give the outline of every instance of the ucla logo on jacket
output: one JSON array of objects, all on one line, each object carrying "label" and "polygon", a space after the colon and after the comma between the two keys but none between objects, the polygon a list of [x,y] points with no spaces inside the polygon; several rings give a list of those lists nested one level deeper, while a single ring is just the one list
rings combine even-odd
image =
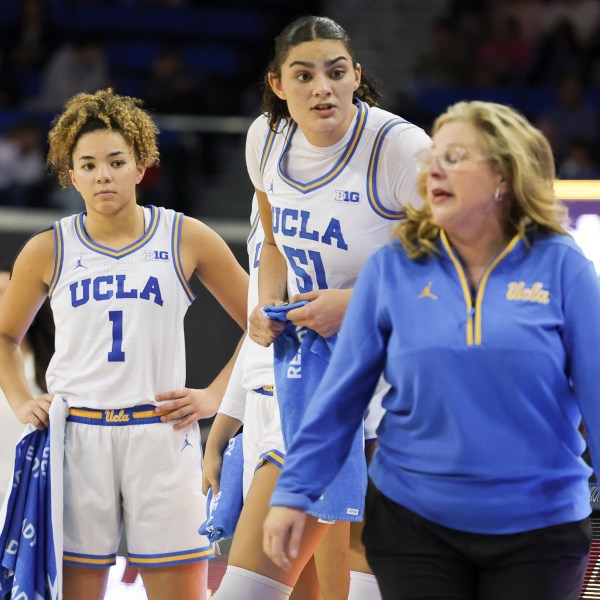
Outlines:
[{"label": "ucla logo on jacket", "polygon": [[509,282],[506,298],[511,301],[526,301],[544,304],[548,304],[550,300],[550,292],[543,288],[543,283],[539,282],[535,282],[531,287],[527,287],[526,283],[522,281],[517,282]]}]

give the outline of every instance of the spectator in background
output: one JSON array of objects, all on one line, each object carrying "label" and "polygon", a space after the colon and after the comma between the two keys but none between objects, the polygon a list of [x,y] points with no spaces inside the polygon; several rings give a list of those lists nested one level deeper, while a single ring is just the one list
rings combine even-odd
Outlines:
[{"label": "spectator in background", "polygon": [[8,55],[8,50],[0,45],[0,81],[2,84],[0,87],[0,109],[14,106],[18,104],[21,97],[20,86],[10,65]]},{"label": "spectator in background", "polygon": [[8,129],[4,136],[0,136],[0,205],[27,207],[43,204],[43,199],[49,183],[46,177],[45,166],[45,154],[44,139],[45,133],[40,123],[32,119],[24,119]]},{"label": "spectator in background", "polygon": [[[215,133],[191,131],[179,132],[170,138],[168,147],[169,151],[164,153],[159,170],[151,171],[147,182],[140,190],[142,195],[149,191],[149,197],[159,194],[164,198],[163,205],[190,214],[198,214],[199,207],[202,203],[202,191],[217,172],[218,166],[215,155],[216,139]],[[226,109],[220,111],[218,107],[231,93],[223,94],[216,90],[213,80],[201,69],[189,65],[184,59],[181,49],[174,44],[163,47],[153,63],[151,72],[144,83],[142,95],[149,108],[159,113],[170,114],[227,114]],[[206,89],[211,89],[213,93],[207,94]]]},{"label": "spectator in background", "polygon": [[531,60],[532,50],[530,43],[523,38],[519,23],[515,17],[507,16],[496,19],[490,18],[491,34],[483,39],[476,53],[477,71],[479,82],[494,86],[511,85],[518,85],[526,79]]},{"label": "spectator in background", "polygon": [[482,39],[482,24],[485,18],[486,8],[481,0],[449,0],[449,12],[456,20],[458,24],[458,28],[462,35],[467,39],[469,44]]},{"label": "spectator in background", "polygon": [[584,48],[584,52],[582,70],[583,79],[589,87],[593,88],[600,89],[600,21],[596,26],[595,32],[592,36],[590,41]]},{"label": "spectator in background", "polygon": [[504,19],[508,17],[512,17],[517,21],[520,30],[524,39],[531,44],[536,44],[542,34],[542,24],[544,13],[547,7],[546,2],[539,0],[492,0],[490,8],[493,19]]},{"label": "spectator in background", "polygon": [[600,110],[586,99],[584,87],[579,77],[575,74],[570,74],[563,77],[559,85],[557,100],[555,106],[541,116],[538,122],[538,127],[542,129],[550,141],[558,164],[563,160],[573,139],[578,139],[595,146],[599,132]]},{"label": "spectator in background", "polygon": [[582,46],[577,39],[573,25],[567,21],[563,20],[555,24],[552,29],[542,36],[534,48],[531,68],[528,79],[529,83],[533,85],[553,87],[566,75],[578,72],[581,65],[583,54]]},{"label": "spectator in background", "polygon": [[3,88],[0,93],[0,106],[17,106],[36,88],[44,66],[55,45],[54,28],[50,21],[48,14],[48,4],[41,0],[21,0],[17,17],[2,33],[0,40],[0,79]]},{"label": "spectator in background", "polygon": [[207,85],[206,77],[199,70],[190,68],[185,62],[179,49],[173,45],[163,48],[152,65],[152,69],[143,86],[143,94],[146,104],[157,112],[182,114],[191,113],[206,113],[204,109]]},{"label": "spectator in background", "polygon": [[428,49],[417,58],[414,70],[415,79],[417,84],[428,86],[457,86],[464,85],[469,81],[470,67],[467,50],[464,39],[457,30],[456,22],[450,17],[441,17],[436,19],[433,25],[431,43]]},{"label": "spectator in background", "polygon": [[14,70],[21,73],[40,72],[43,68],[51,55],[56,43],[55,33],[49,15],[49,4],[43,0],[21,0],[19,19],[5,35],[5,44],[10,54],[10,62]]},{"label": "spectator in background", "polygon": [[[237,112],[240,96],[243,92],[238,83],[233,87],[231,81],[226,77],[219,77],[214,73],[210,73],[192,52],[188,52],[176,44],[164,45],[153,63],[150,72],[144,81],[142,94],[149,107],[160,113],[218,115],[225,115]],[[213,90],[210,94],[205,93],[207,89]],[[217,61],[218,57],[211,60]]]},{"label": "spectator in background", "polygon": [[558,176],[562,179],[600,179],[600,166],[595,158],[595,153],[591,144],[586,140],[574,138],[570,144],[563,160],[559,163],[558,172]]},{"label": "spectator in background", "polygon": [[562,21],[567,21],[573,26],[577,40],[581,44],[586,44],[590,42],[595,29],[600,22],[600,2],[597,0],[555,0],[547,4],[544,11],[543,27],[549,31]]},{"label": "spectator in background", "polygon": [[80,92],[94,93],[99,89],[109,87],[111,83],[111,77],[103,44],[99,41],[89,38],[68,42],[57,48],[48,63],[44,72],[42,85],[39,95],[28,102],[27,107],[52,112],[59,111],[67,99]]}]

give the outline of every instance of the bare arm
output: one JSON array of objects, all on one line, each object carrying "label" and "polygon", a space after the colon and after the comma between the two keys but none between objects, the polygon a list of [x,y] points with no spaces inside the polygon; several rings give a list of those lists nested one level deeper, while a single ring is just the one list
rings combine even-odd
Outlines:
[{"label": "bare arm", "polygon": [[238,431],[243,423],[246,401],[246,390],[242,385],[247,346],[249,340],[246,336],[241,346],[219,409],[211,427],[207,441],[203,467],[203,490],[206,495],[211,487],[216,494],[219,490],[223,459],[223,453],[229,441]]},{"label": "bare arm", "polygon": [[218,409],[224,394],[241,346],[244,336],[242,336],[233,355],[212,382],[205,388],[200,389],[190,388],[184,388],[180,390],[173,390],[159,394],[155,397],[156,401],[161,403],[155,410],[158,415],[165,415],[160,419],[164,422],[175,421],[173,429],[182,429],[196,421],[214,416]]},{"label": "bare arm", "polygon": [[15,263],[11,280],[0,302],[0,384],[14,413],[21,422],[33,424],[37,429],[44,429],[48,424],[48,414],[51,398],[47,393],[35,399],[26,380],[21,350],[19,346],[33,319],[47,295],[49,283],[53,267],[54,251],[54,241],[52,231],[47,231],[36,236],[27,243],[17,258]]},{"label": "bare arm", "polygon": [[181,255],[184,271],[189,280],[193,273],[217,300],[229,315],[245,330],[247,319],[247,311],[248,275],[239,263],[226,243],[215,231],[199,221],[185,216],[182,229]]},{"label": "bare arm", "polygon": [[281,254],[275,243],[271,222],[271,211],[268,199],[264,192],[256,190],[262,227],[265,235],[260,256],[259,275],[259,301],[257,306],[252,312],[249,319],[249,335],[257,343],[263,346],[269,346],[284,328],[284,323],[277,321],[273,321],[264,316],[261,311],[262,307],[268,305],[279,305],[287,301],[287,265],[285,259]]},{"label": "bare arm", "polygon": [[215,495],[219,490],[220,478],[224,451],[229,441],[239,430],[242,424],[239,420],[223,413],[217,413],[212,425],[206,442],[205,457],[203,468],[203,482],[202,486],[204,495],[208,493],[208,488],[211,486]]}]

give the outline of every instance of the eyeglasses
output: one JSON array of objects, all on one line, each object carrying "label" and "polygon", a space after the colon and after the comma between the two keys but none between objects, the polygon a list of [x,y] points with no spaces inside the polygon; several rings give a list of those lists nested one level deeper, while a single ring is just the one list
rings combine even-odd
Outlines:
[{"label": "eyeglasses", "polygon": [[[444,171],[457,171],[460,167],[462,163],[469,159],[469,152],[466,148],[456,145],[449,145],[441,152],[434,152],[430,149],[426,149],[422,150],[416,154],[417,170],[420,173],[425,173],[429,171],[433,161],[436,159]],[[476,158],[470,158],[475,162],[484,162],[489,159],[476,155]]]}]

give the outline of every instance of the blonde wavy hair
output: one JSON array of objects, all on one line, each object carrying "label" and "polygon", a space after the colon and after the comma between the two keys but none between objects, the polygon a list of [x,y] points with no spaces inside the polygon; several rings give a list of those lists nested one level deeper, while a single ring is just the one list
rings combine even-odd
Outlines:
[{"label": "blonde wavy hair", "polygon": [[[509,189],[502,200],[505,205],[506,231],[511,236],[535,229],[542,232],[563,234],[567,233],[564,227],[568,220],[566,207],[558,202],[554,192],[555,166],[552,150],[546,137],[517,111],[502,104],[479,101],[462,102],[451,106],[435,120],[432,130],[432,136],[444,125],[451,122],[460,121],[472,124],[480,134],[479,142],[484,154],[502,176]],[[399,224],[395,232],[410,258],[414,259],[437,252],[440,228],[433,223],[431,212],[426,201],[421,208],[407,207],[407,219]],[[426,186],[427,172],[417,175],[417,189],[422,198],[426,200]]]},{"label": "blonde wavy hair", "polygon": [[143,103],[140,99],[115,94],[111,87],[93,94],[79,93],[66,102],[63,112],[54,118],[48,137],[49,147],[47,162],[49,169],[57,174],[60,185],[65,188],[71,183],[69,172],[73,167],[72,155],[78,140],[83,134],[98,130],[107,129],[118,131],[133,151],[137,162],[148,167],[159,163],[159,154],[157,142],[158,128],[149,113],[141,107]]}]

